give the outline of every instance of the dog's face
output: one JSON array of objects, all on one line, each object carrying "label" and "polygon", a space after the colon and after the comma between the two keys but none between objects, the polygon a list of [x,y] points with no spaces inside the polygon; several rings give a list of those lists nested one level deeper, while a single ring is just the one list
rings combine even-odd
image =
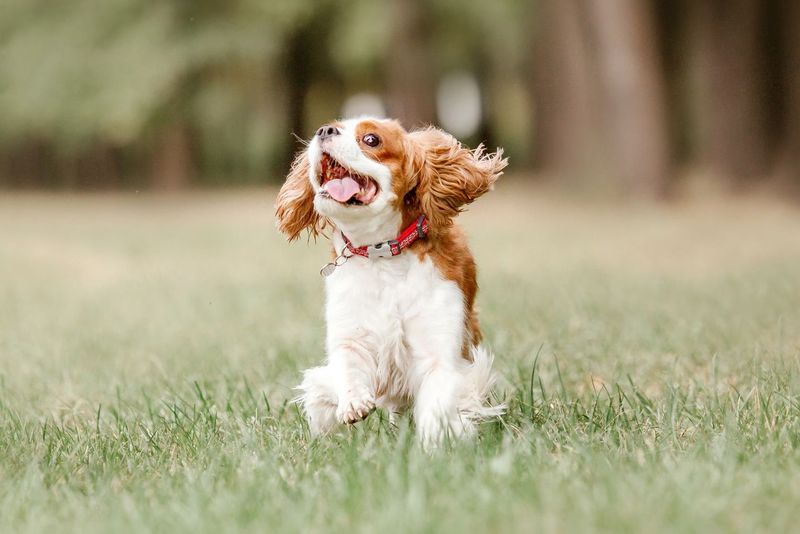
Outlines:
[{"label": "dog's face", "polygon": [[276,207],[279,228],[290,240],[296,238],[305,228],[314,234],[328,221],[345,231],[375,242],[393,238],[400,228],[424,213],[428,218],[432,229],[449,226],[461,208],[492,188],[507,163],[500,152],[486,156],[481,146],[473,152],[465,148],[454,138],[443,131],[431,128],[408,133],[397,121],[364,118],[332,122],[319,128],[306,149],[296,158],[288,177],[278,196]]},{"label": "dog's face", "polygon": [[307,151],[311,185],[315,193],[313,202],[316,212],[339,226],[343,223],[366,223],[377,218],[387,218],[396,211],[397,202],[407,191],[396,190],[405,174],[405,156],[408,152],[408,135],[396,121],[359,120],[348,120],[331,123],[320,127],[312,139]]}]

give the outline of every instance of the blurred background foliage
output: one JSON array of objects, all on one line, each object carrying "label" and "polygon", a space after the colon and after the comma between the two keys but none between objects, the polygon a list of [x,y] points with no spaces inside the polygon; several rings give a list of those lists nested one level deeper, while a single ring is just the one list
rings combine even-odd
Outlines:
[{"label": "blurred background foliage", "polygon": [[668,195],[689,175],[701,174],[737,190],[767,185],[797,191],[800,174],[800,2],[772,0],[230,0],[223,2],[204,0],[5,0],[0,18],[0,183],[3,187],[70,189],[149,188],[168,190],[191,186],[280,182],[299,138],[308,138],[319,124],[340,116],[368,113],[398,117],[408,128],[428,123],[442,126],[470,145],[504,146],[512,160],[512,169],[527,179],[550,180],[572,187],[656,198]]}]

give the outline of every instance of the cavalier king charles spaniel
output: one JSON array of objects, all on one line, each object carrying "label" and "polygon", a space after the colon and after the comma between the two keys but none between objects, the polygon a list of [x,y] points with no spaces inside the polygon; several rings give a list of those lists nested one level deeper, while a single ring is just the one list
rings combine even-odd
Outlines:
[{"label": "cavalier king charles spaniel", "polygon": [[486,404],[492,382],[492,356],[481,344],[482,337],[474,305],[477,288],[475,263],[463,233],[453,220],[465,206],[492,189],[507,163],[500,150],[493,154],[465,148],[452,136],[434,127],[408,132],[397,121],[365,118],[334,122],[320,127],[304,151],[297,156],[276,200],[277,226],[292,241],[306,229],[314,237],[330,228],[333,260],[320,271],[325,278],[327,332],[325,365],[305,370],[298,398],[314,436],[328,432],[339,425],[360,422],[376,408],[386,409],[391,416],[411,407],[418,437],[425,447],[434,447],[444,440],[473,434],[478,420],[502,414],[503,407]]}]

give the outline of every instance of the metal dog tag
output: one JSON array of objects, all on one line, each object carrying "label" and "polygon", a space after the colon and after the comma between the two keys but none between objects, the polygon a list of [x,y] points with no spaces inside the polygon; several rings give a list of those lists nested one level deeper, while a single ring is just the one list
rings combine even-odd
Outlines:
[{"label": "metal dog tag", "polygon": [[337,266],[335,263],[329,263],[327,264],[321,268],[320,273],[321,276],[326,277],[332,274],[335,270]]},{"label": "metal dog tag", "polygon": [[336,269],[338,267],[344,264],[349,258],[349,256],[345,256],[344,253],[336,257],[334,261],[327,264],[320,269],[320,275],[323,277],[327,277],[331,275]]}]

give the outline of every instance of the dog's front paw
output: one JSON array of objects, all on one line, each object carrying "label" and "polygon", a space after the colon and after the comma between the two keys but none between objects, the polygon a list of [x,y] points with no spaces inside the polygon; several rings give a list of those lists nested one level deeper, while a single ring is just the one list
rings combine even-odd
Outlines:
[{"label": "dog's front paw", "polygon": [[337,409],[337,417],[340,422],[344,424],[353,424],[365,419],[375,408],[375,403],[373,397],[366,392],[356,394],[350,394],[342,398],[339,403]]}]

